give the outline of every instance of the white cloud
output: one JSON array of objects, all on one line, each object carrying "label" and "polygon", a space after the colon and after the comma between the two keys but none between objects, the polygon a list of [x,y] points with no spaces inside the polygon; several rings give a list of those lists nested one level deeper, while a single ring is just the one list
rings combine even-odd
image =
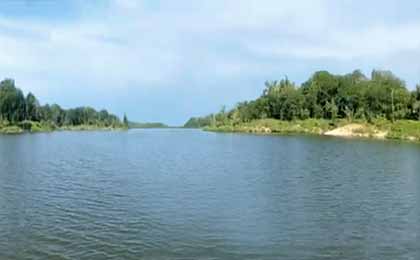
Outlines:
[{"label": "white cloud", "polygon": [[339,61],[347,61],[358,58],[385,58],[406,51],[413,51],[420,50],[420,23],[418,24],[412,24],[393,27],[392,28],[383,26],[367,28],[360,31],[335,31],[324,36],[316,42],[307,42],[298,40],[271,42],[267,43],[263,42],[254,42],[250,44],[250,49],[258,53],[267,55],[290,56],[302,59],[318,59],[322,58],[335,59]]},{"label": "white cloud", "polygon": [[[0,17],[0,68],[3,73],[9,73],[26,82],[43,82],[51,88],[59,88],[59,83],[66,82],[97,88],[119,89],[127,86],[162,88],[170,81],[175,86],[177,81],[184,83],[189,79],[216,80],[265,76],[274,63],[282,64],[283,60],[295,60],[296,65],[317,61],[321,65],[325,63],[323,59],[328,59],[328,64],[348,62],[349,66],[358,67],[357,59],[371,60],[372,69],[379,64],[402,67],[401,62],[393,64],[388,58],[402,52],[420,53],[420,20],[403,21],[392,25],[378,22],[370,23],[369,18],[360,17],[345,5],[329,0],[304,0],[300,1],[254,0],[160,1],[154,2],[127,0],[113,0],[106,8],[70,21],[58,22],[43,20],[24,20]],[[359,21],[357,26],[352,26],[351,19]],[[283,73],[293,73],[285,66]],[[418,76],[412,75],[412,80],[419,80]]]}]

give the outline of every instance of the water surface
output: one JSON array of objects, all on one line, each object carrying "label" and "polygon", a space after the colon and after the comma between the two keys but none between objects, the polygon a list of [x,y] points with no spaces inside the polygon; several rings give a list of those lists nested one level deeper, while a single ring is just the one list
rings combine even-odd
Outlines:
[{"label": "water surface", "polygon": [[195,130],[135,130],[127,132],[67,132],[14,136],[0,136],[0,259],[383,259],[419,259],[420,146],[415,144],[330,138],[290,136],[286,137],[207,133]]}]

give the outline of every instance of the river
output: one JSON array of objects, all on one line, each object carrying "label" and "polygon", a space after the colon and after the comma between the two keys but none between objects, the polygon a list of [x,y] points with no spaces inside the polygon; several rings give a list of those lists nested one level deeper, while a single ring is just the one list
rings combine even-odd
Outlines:
[{"label": "river", "polygon": [[0,136],[0,259],[337,259],[420,259],[419,247],[420,157],[420,145],[416,144],[384,141],[352,140],[324,137],[286,136],[263,136],[209,133],[197,130],[170,129],[166,130],[133,130],[126,132],[59,132],[10,136]]}]

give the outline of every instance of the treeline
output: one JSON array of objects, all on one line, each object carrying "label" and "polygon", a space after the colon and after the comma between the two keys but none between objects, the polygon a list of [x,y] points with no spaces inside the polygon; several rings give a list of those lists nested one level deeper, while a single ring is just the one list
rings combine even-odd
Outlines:
[{"label": "treeline", "polygon": [[191,118],[184,124],[184,128],[202,128],[211,125],[214,117],[214,115],[212,114],[207,116],[201,117],[193,117]]},{"label": "treeline", "polygon": [[128,125],[130,129],[134,129],[139,128],[137,129],[152,128],[168,128],[169,126],[165,124],[158,122],[148,122],[144,123],[136,122],[130,122],[132,121],[128,122]]},{"label": "treeline", "polygon": [[21,90],[15,86],[14,80],[10,79],[6,79],[0,82],[0,123],[8,125],[18,125],[23,126],[28,124],[22,124],[22,122],[44,122],[56,127],[72,126],[89,125],[101,127],[121,127],[125,125],[118,117],[105,110],[97,111],[90,107],[80,107],[72,109],[62,109],[58,104],[48,105],[50,104],[41,105],[35,96],[31,93],[29,93],[25,96]]},{"label": "treeline", "polygon": [[363,74],[359,69],[352,73],[344,75],[334,75],[326,71],[315,72],[311,78],[299,86],[285,78],[279,81],[266,82],[264,91],[260,97],[255,100],[242,102],[236,105],[232,110],[228,111],[224,108],[218,113],[199,118],[191,118],[184,127],[197,127],[214,126],[247,122],[258,119],[270,118],[289,121],[298,119],[302,120],[312,118],[334,120],[338,118],[345,118],[349,120],[359,119],[371,122],[375,119],[384,118],[392,121],[403,119],[420,120],[420,84],[412,91],[408,90],[404,81],[395,76],[392,72],[374,70],[371,74],[370,78]]}]

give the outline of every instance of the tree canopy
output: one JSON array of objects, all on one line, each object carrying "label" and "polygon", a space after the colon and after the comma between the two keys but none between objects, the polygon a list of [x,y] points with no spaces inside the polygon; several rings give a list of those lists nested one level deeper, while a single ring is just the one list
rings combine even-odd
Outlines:
[{"label": "tree canopy", "polygon": [[[81,107],[69,109],[62,109],[58,104],[48,105],[50,104],[41,105],[33,93],[28,93],[25,97],[22,91],[15,86],[15,81],[11,79],[6,79],[0,82],[0,122],[7,122],[11,124],[16,124],[23,121],[46,122],[53,124],[57,127],[68,126],[91,125],[106,127],[118,127],[122,126],[122,123],[118,117],[105,110],[97,111],[93,108],[89,107]],[[125,116],[125,120],[128,121],[128,120]]]},{"label": "tree canopy", "polygon": [[339,118],[372,120],[376,118],[385,118],[392,121],[402,119],[420,120],[420,84],[413,92],[407,89],[405,82],[389,71],[373,70],[369,78],[358,69],[351,73],[343,75],[335,75],[325,71],[315,72],[309,79],[299,86],[292,82],[287,78],[277,81],[267,81],[261,96],[255,100],[238,103],[234,108],[227,112],[223,110],[217,114],[199,118],[191,118],[184,126],[189,127],[205,127],[213,124],[222,125],[227,121],[232,124],[267,118],[283,120],[289,120],[315,118],[320,118],[332,120]]}]

